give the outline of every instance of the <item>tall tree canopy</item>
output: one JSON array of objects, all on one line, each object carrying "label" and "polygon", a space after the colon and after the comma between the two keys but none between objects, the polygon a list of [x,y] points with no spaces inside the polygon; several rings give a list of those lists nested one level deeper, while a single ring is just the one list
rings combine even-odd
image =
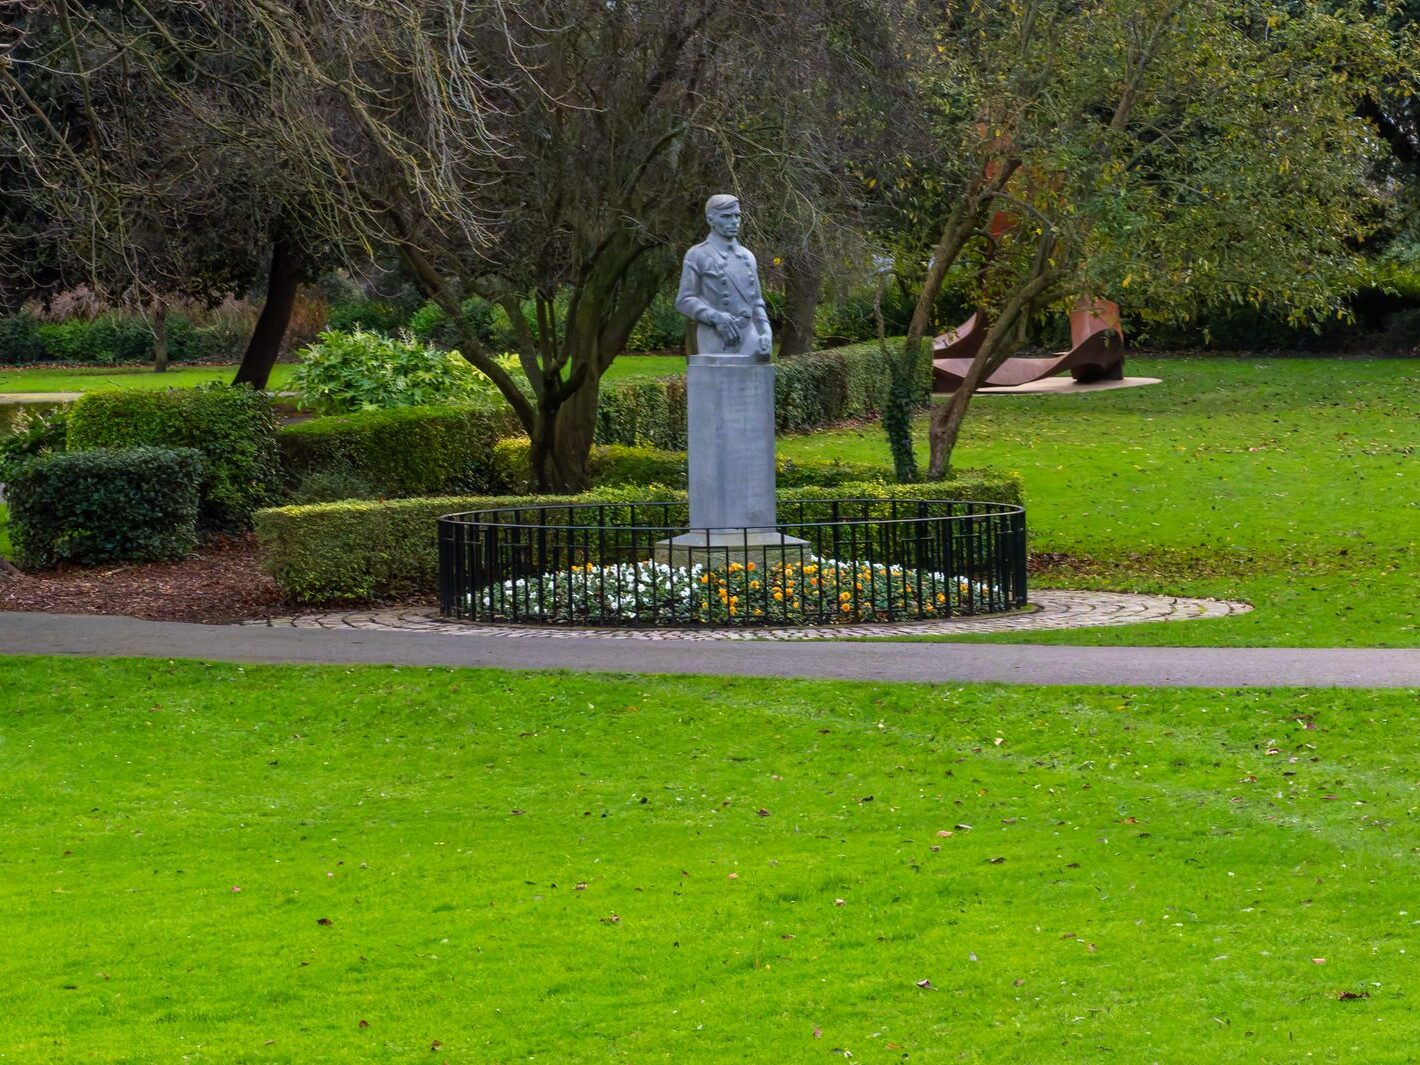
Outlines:
[{"label": "tall tree canopy", "polygon": [[[1013,349],[1023,321],[1047,308],[1067,306],[1083,295],[1102,296],[1157,317],[1187,319],[1205,305],[1229,302],[1266,303],[1301,321],[1334,315],[1354,283],[1359,245],[1374,217],[1379,190],[1369,179],[1380,144],[1370,123],[1357,116],[1357,101],[1374,99],[1379,81],[1400,69],[1395,38],[1357,7],[1343,14],[1306,0],[1238,5],[1221,0],[1015,0],[951,5],[921,71],[940,141],[952,147],[936,170],[913,187],[941,198],[919,304],[896,375],[921,387],[933,304],[949,270],[972,266],[976,302],[992,323],[971,372],[950,402],[933,408],[930,477],[945,474],[972,392]],[[890,426],[900,476],[916,476],[909,443],[901,426]],[[1014,223],[991,232],[997,211]]]}]

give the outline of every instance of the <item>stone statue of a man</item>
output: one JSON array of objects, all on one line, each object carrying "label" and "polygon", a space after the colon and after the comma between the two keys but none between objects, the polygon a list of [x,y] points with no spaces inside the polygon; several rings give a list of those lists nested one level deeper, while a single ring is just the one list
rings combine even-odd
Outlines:
[{"label": "stone statue of a man", "polygon": [[737,242],[741,218],[740,205],[734,195],[712,195],[706,205],[706,219],[712,231],[705,241],[690,248],[685,256],[676,309],[697,323],[697,349],[700,354],[725,354],[746,356],[754,361],[767,361],[771,352],[772,336],[754,255]]}]

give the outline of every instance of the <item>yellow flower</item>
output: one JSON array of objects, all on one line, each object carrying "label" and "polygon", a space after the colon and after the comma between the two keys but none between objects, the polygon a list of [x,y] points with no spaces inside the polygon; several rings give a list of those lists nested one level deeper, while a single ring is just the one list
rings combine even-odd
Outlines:
[{"label": "yellow flower", "polygon": [[848,613],[852,610],[851,604],[844,602],[840,608],[841,612]]},{"label": "yellow flower", "polygon": [[737,562],[731,562],[727,570],[732,573],[739,572],[744,568],[742,564]]},{"label": "yellow flower", "polygon": [[757,579],[749,583],[749,590],[756,590],[760,588],[760,583]]},{"label": "yellow flower", "polygon": [[840,601],[846,601],[852,598],[852,593],[849,591],[842,591],[839,596]]},{"label": "yellow flower", "polygon": [[701,584],[708,584],[710,579],[708,575],[702,575],[699,579]]},{"label": "yellow flower", "polygon": [[945,602],[946,598],[945,594],[939,592],[936,597],[936,602],[940,604]]},{"label": "yellow flower", "polygon": [[773,598],[777,601],[782,601],[784,597],[784,593],[779,590],[775,590],[773,594]]},{"label": "yellow flower", "polygon": [[738,596],[730,596],[728,600],[732,608],[738,603]]},{"label": "yellow flower", "polygon": [[745,568],[750,572],[754,572],[756,569],[756,563],[750,561]]}]

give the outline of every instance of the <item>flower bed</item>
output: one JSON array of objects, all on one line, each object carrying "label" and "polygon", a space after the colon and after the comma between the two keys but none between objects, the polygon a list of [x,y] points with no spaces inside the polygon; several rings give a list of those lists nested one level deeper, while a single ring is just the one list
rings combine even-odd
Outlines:
[{"label": "flower bed", "polygon": [[723,567],[677,566],[651,561],[607,565],[585,564],[490,586],[479,595],[478,615],[511,621],[532,620],[579,624],[633,624],[650,620],[663,624],[762,624],[815,625],[923,619],[1003,609],[1003,590],[963,577],[880,564],[839,561],[805,553],[801,559],[763,564],[732,562]]}]

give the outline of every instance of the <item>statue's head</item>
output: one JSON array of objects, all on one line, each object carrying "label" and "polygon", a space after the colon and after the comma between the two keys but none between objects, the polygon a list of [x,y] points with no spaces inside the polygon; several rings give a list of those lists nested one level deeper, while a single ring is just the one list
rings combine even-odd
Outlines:
[{"label": "statue's head", "polygon": [[706,204],[706,219],[712,230],[726,239],[734,239],[739,232],[741,217],[740,204],[736,197],[726,194],[719,194],[709,198]]}]

